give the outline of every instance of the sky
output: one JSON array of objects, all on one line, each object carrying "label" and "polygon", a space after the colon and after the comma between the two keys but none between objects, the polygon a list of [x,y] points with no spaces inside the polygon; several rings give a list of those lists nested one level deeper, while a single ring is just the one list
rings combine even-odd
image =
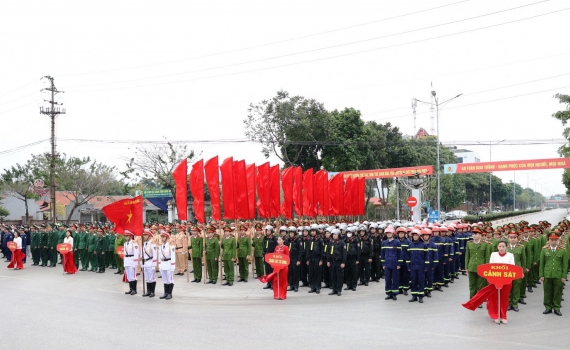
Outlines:
[{"label": "sky", "polygon": [[[39,91],[48,85],[42,76],[53,75],[66,114],[57,117],[57,152],[90,157],[123,170],[126,158],[131,157],[136,144],[109,143],[113,140],[185,140],[204,160],[216,155],[260,163],[265,162],[260,145],[247,142],[204,144],[200,140],[245,140],[243,120],[247,117],[249,104],[273,97],[279,89],[317,100],[330,110],[352,107],[361,111],[363,120],[397,125],[404,134],[414,134],[420,126],[431,132],[430,107],[419,103],[415,131],[411,103],[413,98],[429,102],[434,89],[441,102],[463,93],[440,110],[439,120],[440,140],[480,153],[482,161],[489,161],[489,142],[508,140],[492,148],[492,161],[555,158],[564,127],[550,115],[562,107],[553,96],[557,93],[570,94],[570,49],[561,38],[570,20],[569,1],[520,0],[498,1],[475,0],[399,1],[209,1],[99,1],[95,2],[61,1],[14,1],[5,3],[0,14],[0,53],[0,120],[3,132],[0,141],[0,169],[24,162],[33,154],[49,151],[49,118],[38,111],[48,93]],[[561,169],[532,172],[494,172],[507,183],[515,176],[518,184],[535,188],[545,194],[564,193]],[[528,145],[533,140],[554,140],[550,143]],[[525,145],[511,145],[517,140],[531,140]],[[68,139],[97,140],[108,142],[72,141]],[[275,156],[268,161],[279,162]]]}]

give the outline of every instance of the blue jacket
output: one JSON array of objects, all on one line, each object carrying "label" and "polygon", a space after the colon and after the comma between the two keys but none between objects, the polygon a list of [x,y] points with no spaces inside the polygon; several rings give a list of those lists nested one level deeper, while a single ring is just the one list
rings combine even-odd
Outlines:
[{"label": "blue jacket", "polygon": [[426,243],[421,240],[417,242],[411,241],[409,246],[407,255],[405,260],[406,260],[408,270],[422,270],[426,271],[430,264],[429,256],[428,251],[428,247]]},{"label": "blue jacket", "polygon": [[407,268],[406,265],[405,257],[407,256],[407,251],[409,247],[410,241],[408,238],[404,238],[403,240],[400,240],[400,242],[402,253],[402,260],[399,265],[402,267],[400,268]]},{"label": "blue jacket", "polygon": [[397,239],[393,239],[392,241],[386,240],[382,242],[381,259],[382,266],[387,268],[391,268],[395,269],[399,264],[403,262],[403,259],[401,249],[400,241]]},{"label": "blue jacket", "polygon": [[430,262],[429,264],[429,268],[434,269],[435,267],[439,262],[439,258],[438,247],[435,242],[433,242],[430,238],[430,241],[426,243],[428,251],[428,257]]},{"label": "blue jacket", "polygon": [[438,262],[444,262],[444,258],[447,258],[446,251],[446,247],[445,238],[441,237],[442,236],[432,237],[431,241],[435,244],[437,251]]}]

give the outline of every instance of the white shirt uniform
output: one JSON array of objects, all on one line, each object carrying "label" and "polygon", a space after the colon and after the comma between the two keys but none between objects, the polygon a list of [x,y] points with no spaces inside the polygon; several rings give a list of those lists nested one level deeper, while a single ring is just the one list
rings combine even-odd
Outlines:
[{"label": "white shirt uniform", "polygon": [[159,267],[164,284],[169,284],[173,283],[173,272],[175,269],[176,259],[175,246],[168,243],[164,243],[159,245],[158,259],[159,263]]},{"label": "white shirt uniform", "polygon": [[145,277],[145,281],[150,283],[156,281],[155,273],[155,269],[157,262],[157,247],[152,240],[143,243],[142,256],[142,263],[144,270]]},{"label": "white shirt uniform", "polygon": [[130,282],[132,281],[136,281],[136,267],[138,264],[140,257],[140,253],[138,244],[133,240],[124,243],[124,262],[125,272],[127,276],[127,280]]},{"label": "white shirt uniform", "polygon": [[14,241],[17,245],[17,249],[22,249],[22,238],[20,237],[16,237],[18,238],[14,238]]}]

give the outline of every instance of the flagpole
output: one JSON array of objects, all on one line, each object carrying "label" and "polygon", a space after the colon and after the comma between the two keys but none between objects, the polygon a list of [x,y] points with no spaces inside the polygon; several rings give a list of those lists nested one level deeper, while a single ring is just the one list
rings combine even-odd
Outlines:
[{"label": "flagpole", "polygon": [[[142,275],[142,281],[143,295],[146,294],[145,286],[144,259],[141,265]],[[144,251],[144,215],[142,215],[141,218],[142,222],[143,242],[141,249],[141,253],[143,249]],[[142,183],[140,183],[141,200],[144,200],[143,187]],[[141,258],[145,256],[141,254]],[[136,275],[136,270],[135,273]]]}]

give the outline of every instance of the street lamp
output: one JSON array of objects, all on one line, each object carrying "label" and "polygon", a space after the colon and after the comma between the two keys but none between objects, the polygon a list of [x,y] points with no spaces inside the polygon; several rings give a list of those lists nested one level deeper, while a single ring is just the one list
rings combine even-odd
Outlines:
[{"label": "street lamp", "polygon": [[[490,185],[490,192],[489,209],[491,213],[492,211],[492,172],[490,172],[490,177],[489,181]],[[507,140],[504,140],[506,139],[499,141],[494,144],[493,145],[491,141],[489,142],[490,152],[490,163],[492,160],[492,146],[497,145]],[[478,142],[479,144],[483,144],[484,143]]]},{"label": "street lamp", "polygon": [[[436,108],[436,113],[437,135],[437,203],[438,217],[438,221],[440,221],[440,212],[441,214],[440,205],[440,145],[439,124],[439,108],[441,104],[443,110],[443,105],[461,96],[463,93],[460,94],[445,101],[440,103],[436,95],[436,91],[432,89],[431,93],[434,99]],[[434,104],[430,102],[425,102],[417,99],[413,99],[418,102],[419,102],[433,106]]]}]

